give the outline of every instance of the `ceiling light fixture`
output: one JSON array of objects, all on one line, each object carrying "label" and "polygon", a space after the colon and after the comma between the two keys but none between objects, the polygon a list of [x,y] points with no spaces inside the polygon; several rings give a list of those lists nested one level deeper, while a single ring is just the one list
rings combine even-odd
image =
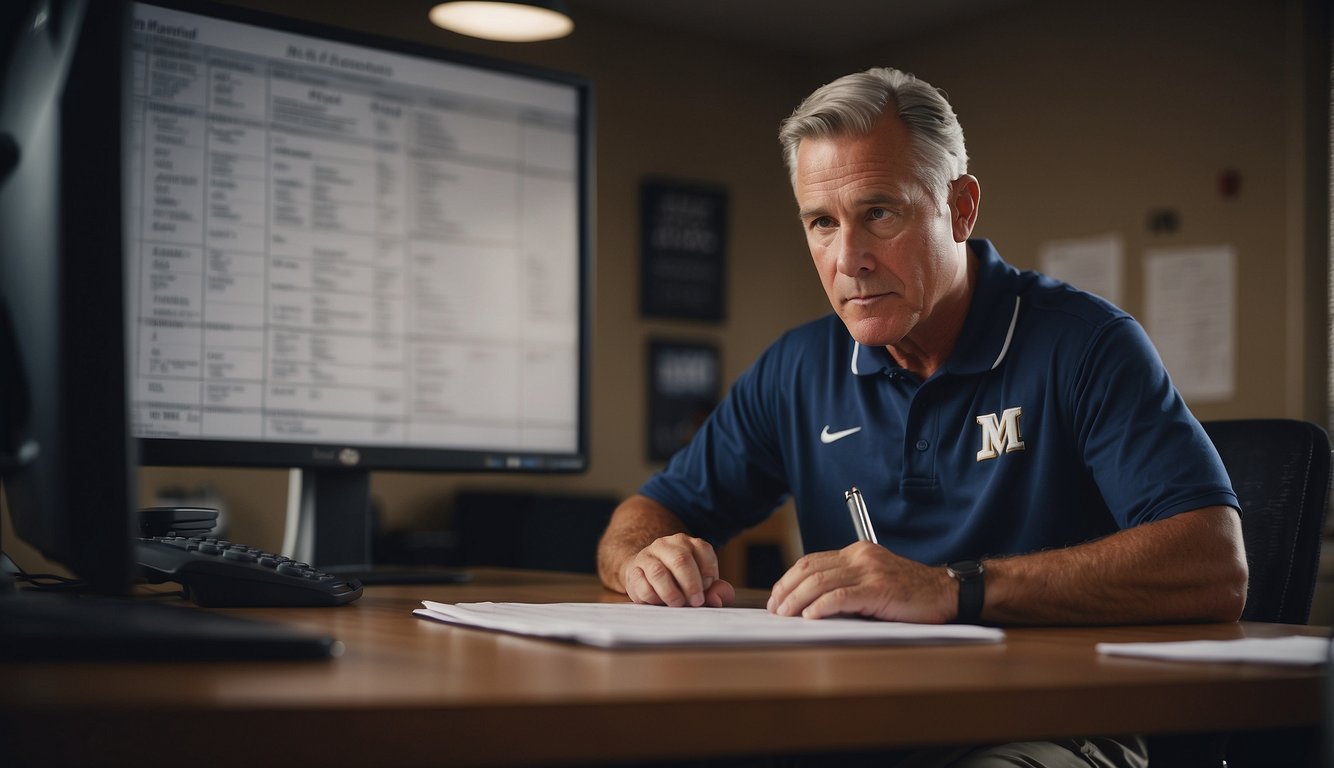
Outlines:
[{"label": "ceiling light fixture", "polygon": [[484,39],[508,42],[530,42],[560,38],[570,34],[574,26],[563,0],[514,0],[509,2],[494,0],[451,0],[437,5],[429,11],[429,18],[435,25],[454,32]]}]

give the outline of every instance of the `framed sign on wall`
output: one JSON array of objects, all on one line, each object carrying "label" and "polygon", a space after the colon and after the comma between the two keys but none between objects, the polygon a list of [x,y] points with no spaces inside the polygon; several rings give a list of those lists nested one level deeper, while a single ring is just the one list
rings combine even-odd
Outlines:
[{"label": "framed sign on wall", "polygon": [[656,339],[649,342],[648,354],[649,372],[648,456],[650,461],[664,461],[689,441],[718,403],[720,388],[720,350],[713,344]]},{"label": "framed sign on wall", "polygon": [[698,183],[647,178],[641,185],[641,312],[644,316],[716,322],[723,320],[726,314],[726,241],[728,194],[722,187]]}]

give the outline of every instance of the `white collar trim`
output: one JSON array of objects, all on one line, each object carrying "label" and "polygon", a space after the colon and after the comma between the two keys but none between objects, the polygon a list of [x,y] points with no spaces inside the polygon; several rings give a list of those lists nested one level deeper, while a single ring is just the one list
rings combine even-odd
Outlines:
[{"label": "white collar trim", "polygon": [[[990,370],[995,370],[1003,361],[1007,354],[1012,342],[1020,311],[1021,297],[1016,295],[1014,308],[1004,343],[996,359],[991,366]],[[860,375],[859,365],[860,349],[860,343],[854,340],[854,346],[852,351],[850,369],[853,375]]]},{"label": "white collar trim", "polygon": [[1019,315],[1021,297],[1016,295],[1014,309],[1005,340],[1002,348],[998,356],[992,365],[990,370],[995,370],[1001,363],[1004,359],[1010,347]]}]

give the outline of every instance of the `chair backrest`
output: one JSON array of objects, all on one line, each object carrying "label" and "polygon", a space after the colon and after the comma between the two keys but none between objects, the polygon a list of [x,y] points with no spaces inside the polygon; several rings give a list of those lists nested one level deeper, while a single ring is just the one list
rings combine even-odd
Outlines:
[{"label": "chair backrest", "polygon": [[1203,426],[1219,452],[1240,501],[1244,544],[1251,578],[1242,618],[1246,620],[1298,624],[1307,623],[1317,578],[1319,556],[1329,491],[1332,446],[1325,430],[1310,422],[1285,419],[1253,419],[1203,422]]}]

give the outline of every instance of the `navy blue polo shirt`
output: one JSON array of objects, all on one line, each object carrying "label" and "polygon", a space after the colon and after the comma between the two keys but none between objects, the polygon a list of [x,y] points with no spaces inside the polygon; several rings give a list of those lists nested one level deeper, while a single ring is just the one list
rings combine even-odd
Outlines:
[{"label": "navy blue polo shirt", "polygon": [[896,364],[885,349],[859,346],[834,313],[783,334],[737,381],[694,438],[639,490],[677,514],[693,533],[717,545],[767,517],[789,494],[794,498],[804,550],[810,552],[842,548],[856,540],[843,493],[855,484],[862,492],[881,545],[923,564],[1024,553],[1080,543],[1135,525],[1206,506],[1239,504],[1216,451],[1175,388],[1143,329],[1133,318],[1108,302],[1037,273],[1018,270],[1003,261],[988,240],[970,240],[970,252],[979,262],[976,288],[960,339],[946,363],[925,382]]}]

